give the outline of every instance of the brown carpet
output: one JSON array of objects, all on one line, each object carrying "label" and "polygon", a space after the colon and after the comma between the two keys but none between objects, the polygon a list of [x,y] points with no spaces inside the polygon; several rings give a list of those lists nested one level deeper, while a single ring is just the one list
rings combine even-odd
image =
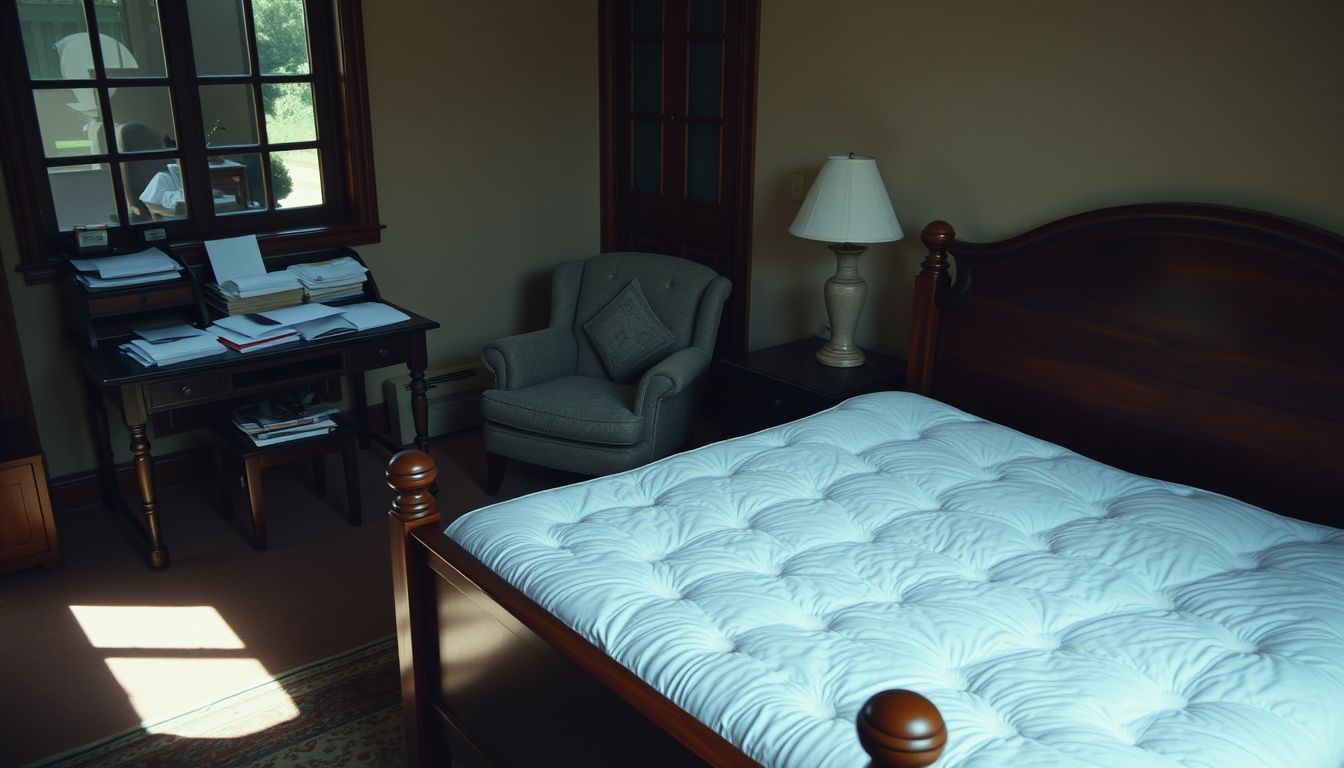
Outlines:
[{"label": "brown carpet", "polygon": [[[160,502],[173,565],[161,574],[149,571],[123,520],[95,506],[58,513],[57,522],[66,567],[50,572],[32,568],[0,577],[0,766],[16,766],[94,742],[144,722],[172,717],[259,684],[273,676],[394,633],[385,515],[391,496],[382,479],[388,452],[376,448],[361,452],[364,524],[353,528],[343,519],[343,484],[336,456],[327,457],[329,499],[312,496],[303,464],[273,468],[265,474],[270,550],[256,553],[245,533],[245,502],[239,490],[232,523],[216,515],[217,491],[214,482],[162,488]],[[485,469],[478,430],[435,439],[430,448],[440,466],[440,506],[447,518],[490,502],[479,487]],[[576,476],[511,462],[499,500],[572,481]]]}]

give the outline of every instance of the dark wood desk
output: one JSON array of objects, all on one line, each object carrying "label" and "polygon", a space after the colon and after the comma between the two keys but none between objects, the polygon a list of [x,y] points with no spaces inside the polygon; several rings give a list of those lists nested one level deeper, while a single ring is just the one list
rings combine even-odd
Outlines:
[{"label": "dark wood desk", "polygon": [[410,370],[415,441],[418,448],[426,451],[428,414],[424,378],[427,361],[426,332],[440,326],[435,321],[407,312],[411,318],[396,324],[335,338],[293,343],[247,354],[227,350],[223,356],[145,369],[109,343],[80,351],[83,373],[86,378],[91,429],[99,460],[100,487],[105,506],[133,515],[118,491],[103,396],[118,404],[130,433],[130,446],[142,504],[143,526],[136,525],[146,542],[150,566],[159,570],[169,565],[169,552],[162,533],[147,428],[151,414],[258,394],[349,375],[352,383],[355,416],[362,446],[368,446],[369,432],[364,375],[366,371],[404,362]]}]

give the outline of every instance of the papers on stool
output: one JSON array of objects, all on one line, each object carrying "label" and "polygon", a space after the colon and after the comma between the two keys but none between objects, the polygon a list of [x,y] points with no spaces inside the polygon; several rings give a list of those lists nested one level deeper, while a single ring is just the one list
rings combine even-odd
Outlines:
[{"label": "papers on stool", "polygon": [[157,248],[150,248],[138,253],[85,259],[73,259],[69,262],[78,271],[77,279],[88,288],[97,289],[132,286],[177,279],[183,267],[179,263]]},{"label": "papers on stool", "polygon": [[[119,345],[119,349],[145,367],[173,364],[196,359],[221,355],[226,351],[213,333],[186,325],[179,325],[136,331],[141,337]],[[147,340],[146,336],[163,339],[155,343]]]},{"label": "papers on stool", "polygon": [[262,446],[326,434],[335,429],[337,425],[332,418],[339,410],[334,406],[323,402],[303,403],[284,403],[260,402],[237,407],[232,412],[233,421],[236,427],[251,439],[255,445]]}]

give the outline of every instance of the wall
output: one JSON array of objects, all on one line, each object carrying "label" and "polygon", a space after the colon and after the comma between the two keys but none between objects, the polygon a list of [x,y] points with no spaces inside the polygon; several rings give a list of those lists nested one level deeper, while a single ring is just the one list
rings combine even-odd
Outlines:
[{"label": "wall", "polygon": [[[522,0],[505,4],[423,0],[388,3],[365,1],[364,5],[380,214],[387,227],[380,245],[361,248],[387,297],[444,324],[429,336],[431,365],[474,358],[486,340],[545,322],[547,276],[554,263],[598,251],[598,205],[597,15],[595,5]],[[55,290],[49,285],[27,286],[17,277],[10,284],[43,441],[54,477],[81,471],[93,465],[75,367],[62,338]],[[8,203],[0,199],[0,249],[11,267],[17,250]],[[152,438],[156,455],[194,443],[199,435]],[[117,427],[112,438],[120,460],[127,458],[125,432]],[[370,374],[370,400],[381,400],[380,374]]]},{"label": "wall", "polygon": [[1117,204],[1162,200],[1212,202],[1266,210],[1344,233],[1344,50],[1336,37],[1344,22],[1344,4],[1334,0],[1126,2],[956,0],[943,2],[765,0],[761,36],[750,345],[756,348],[814,333],[826,317],[820,288],[835,262],[824,244],[798,240],[786,231],[800,203],[789,199],[789,174],[806,173],[809,184],[827,154],[854,151],[876,156],[906,236],[899,244],[871,247],[862,262],[870,293],[858,336],[860,344],[896,353],[907,348],[910,283],[923,254],[918,231],[932,219],[948,219],[965,239],[998,239],[1070,213]]}]

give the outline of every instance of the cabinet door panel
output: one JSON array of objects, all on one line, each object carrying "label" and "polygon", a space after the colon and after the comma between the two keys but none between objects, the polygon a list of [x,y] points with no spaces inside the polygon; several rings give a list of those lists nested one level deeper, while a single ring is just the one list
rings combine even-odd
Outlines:
[{"label": "cabinet door panel", "polygon": [[30,464],[0,469],[0,561],[12,559],[45,551],[48,547],[44,522],[37,489],[38,480]]}]

